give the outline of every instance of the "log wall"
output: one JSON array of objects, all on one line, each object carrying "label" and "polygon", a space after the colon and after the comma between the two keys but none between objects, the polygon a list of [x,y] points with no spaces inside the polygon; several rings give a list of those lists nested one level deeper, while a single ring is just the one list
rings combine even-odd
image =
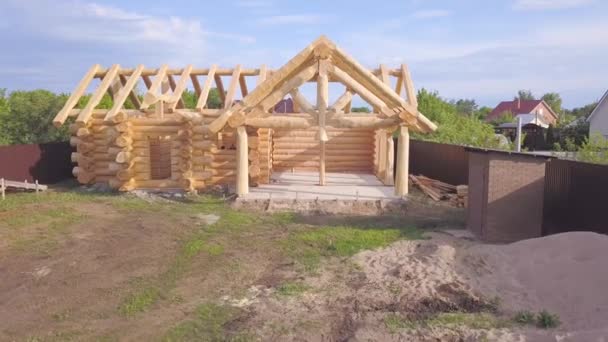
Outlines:
[{"label": "log wall", "polygon": [[[327,132],[329,139],[326,143],[326,172],[341,172],[372,173],[374,168],[374,131],[367,129],[337,129],[328,127]],[[273,130],[272,143],[272,171],[319,171],[320,145],[316,137],[317,128],[302,130]]]}]

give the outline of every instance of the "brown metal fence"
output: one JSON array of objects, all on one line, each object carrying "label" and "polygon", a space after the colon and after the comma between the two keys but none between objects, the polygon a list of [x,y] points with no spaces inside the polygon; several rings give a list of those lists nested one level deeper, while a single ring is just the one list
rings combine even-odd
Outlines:
[{"label": "brown metal fence", "polygon": [[[410,147],[409,168],[410,174],[419,175],[421,174],[431,178],[455,185],[468,184],[468,153],[463,146],[438,143],[415,140],[410,140]],[[394,146],[398,146],[396,140]]]},{"label": "brown metal fence", "polygon": [[543,217],[543,234],[552,234],[569,231],[594,231],[600,233],[608,234],[608,165],[598,165],[572,161],[554,159],[547,162],[545,174],[545,187]]},{"label": "brown metal fence", "polygon": [[37,180],[42,184],[52,184],[67,179],[72,178],[72,164],[70,156],[73,149],[68,142],[55,143],[23,145],[13,145],[0,147],[0,178],[17,181],[22,181],[26,180],[30,182]]}]

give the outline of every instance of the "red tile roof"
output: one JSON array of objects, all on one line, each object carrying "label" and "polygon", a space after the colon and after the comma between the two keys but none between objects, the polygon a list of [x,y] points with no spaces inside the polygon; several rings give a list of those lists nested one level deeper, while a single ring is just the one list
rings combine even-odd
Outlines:
[{"label": "red tile roof", "polygon": [[493,109],[491,113],[487,116],[486,121],[491,121],[496,119],[500,117],[502,113],[507,112],[511,112],[515,116],[519,114],[528,114],[533,112],[539,105],[543,104],[544,108],[553,116],[557,119],[557,117],[553,112],[550,107],[545,104],[543,100],[516,100],[510,101],[505,101],[501,102],[498,106]]}]

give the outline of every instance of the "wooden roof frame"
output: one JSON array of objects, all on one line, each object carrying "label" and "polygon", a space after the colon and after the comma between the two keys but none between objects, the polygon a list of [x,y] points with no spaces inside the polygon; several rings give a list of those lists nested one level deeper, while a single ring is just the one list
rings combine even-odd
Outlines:
[{"label": "wooden roof frame", "polygon": [[[309,114],[311,120],[318,121],[318,106],[312,106],[297,88],[307,82],[318,82],[319,60],[326,60],[325,65],[329,82],[340,82],[346,86],[346,90],[333,105],[329,103],[326,111],[332,120],[341,120],[341,126],[357,125],[358,115],[342,115],[350,111],[352,96],[357,94],[373,106],[376,117],[371,120],[377,126],[402,124],[424,133],[435,131],[436,125],[418,112],[415,91],[409,71],[405,63],[396,69],[389,69],[382,65],[374,70],[366,69],[324,36],[321,36],[275,72],[263,65],[259,68],[219,68],[217,64],[205,69],[195,68],[191,65],[181,69],[171,69],[166,64],[157,69],[144,68],[143,64],[134,69],[122,69],[118,64],[104,70],[99,64],[94,65],[83,78],[53,121],[55,126],[61,126],[69,116],[76,116],[76,125],[86,125],[103,95],[107,92],[113,95],[114,105],[106,114],[105,121],[118,120],[119,113],[124,116],[155,113],[148,108],[159,101],[168,103],[162,108],[170,112],[182,110],[181,96],[190,81],[198,98],[196,106],[192,112],[204,113],[209,93],[214,84],[219,89],[224,87],[220,76],[232,76],[226,92],[221,93],[223,104],[218,117],[209,125],[210,131],[217,132],[227,125],[237,127],[252,119],[262,128],[263,118],[269,115],[269,111],[279,101],[289,94],[300,111]],[[126,110],[123,105],[128,97],[137,99],[135,88],[141,78],[147,89],[142,102],[135,101],[140,110]],[[80,98],[95,78],[101,79],[101,83],[94,91],[90,101],[84,109],[74,109]],[[247,89],[246,77],[257,77],[254,89]],[[243,97],[241,101],[234,101],[238,87]],[[172,86],[163,93],[162,84],[168,82]],[[391,77],[397,78],[395,90],[391,88]],[[207,76],[201,88],[200,76]],[[400,97],[403,91],[406,97]]]}]

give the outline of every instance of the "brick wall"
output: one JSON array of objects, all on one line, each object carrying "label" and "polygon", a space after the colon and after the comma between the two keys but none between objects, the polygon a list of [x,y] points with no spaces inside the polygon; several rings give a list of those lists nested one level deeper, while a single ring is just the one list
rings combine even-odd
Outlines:
[{"label": "brick wall", "polygon": [[508,242],[541,236],[542,230],[542,220],[544,189],[545,163],[547,159],[520,155],[490,152],[488,156],[487,205],[483,235],[485,240],[497,242]]},{"label": "brick wall", "polygon": [[492,242],[511,242],[523,239],[538,237],[542,235],[545,166],[546,158],[522,154],[469,149],[469,201],[467,226],[472,232],[485,241]]}]

